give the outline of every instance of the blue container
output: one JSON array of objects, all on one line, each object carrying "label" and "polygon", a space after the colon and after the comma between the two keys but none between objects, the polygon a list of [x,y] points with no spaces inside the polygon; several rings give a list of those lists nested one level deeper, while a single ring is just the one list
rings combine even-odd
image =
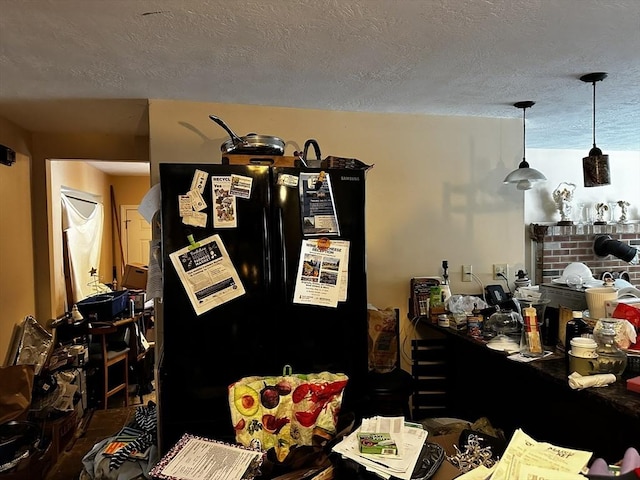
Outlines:
[{"label": "blue container", "polygon": [[128,291],[123,290],[92,296],[85,299],[77,303],[78,309],[86,320],[101,321],[111,321],[122,313],[127,308],[129,296]]}]

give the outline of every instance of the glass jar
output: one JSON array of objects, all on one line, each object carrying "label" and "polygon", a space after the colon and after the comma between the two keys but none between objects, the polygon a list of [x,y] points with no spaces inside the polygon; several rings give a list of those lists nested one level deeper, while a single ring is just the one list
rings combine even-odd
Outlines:
[{"label": "glass jar", "polygon": [[501,310],[492,314],[484,324],[483,333],[485,338],[506,337],[519,343],[522,326],[522,321],[520,316],[517,312],[510,310]]},{"label": "glass jar", "polygon": [[611,319],[601,319],[599,328],[595,328],[593,334],[597,344],[596,352],[597,356],[597,373],[611,373],[615,375],[619,380],[627,365],[627,354],[617,346],[616,339],[616,326],[619,320]]}]

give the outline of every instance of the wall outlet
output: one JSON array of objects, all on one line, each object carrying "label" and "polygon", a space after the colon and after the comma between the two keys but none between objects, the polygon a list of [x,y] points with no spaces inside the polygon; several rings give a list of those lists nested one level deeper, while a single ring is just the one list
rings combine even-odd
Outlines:
[{"label": "wall outlet", "polygon": [[508,280],[508,264],[494,264],[493,267],[493,279],[496,280],[505,280],[505,278],[501,276],[504,275]]},{"label": "wall outlet", "polygon": [[471,282],[472,280],[472,265],[462,265],[462,282]]}]

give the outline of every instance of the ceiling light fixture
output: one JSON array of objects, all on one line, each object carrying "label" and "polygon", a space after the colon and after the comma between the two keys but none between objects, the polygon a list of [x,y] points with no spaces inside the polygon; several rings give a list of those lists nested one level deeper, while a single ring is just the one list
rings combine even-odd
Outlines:
[{"label": "ceiling light fixture", "polygon": [[596,82],[604,80],[608,75],[604,72],[596,72],[581,76],[580,80],[584,82],[593,84],[593,146],[587,157],[583,157],[583,178],[585,187],[591,187],[609,185],[610,181],[609,156],[602,153],[601,149],[596,146],[595,133],[595,100]]},{"label": "ceiling light fixture", "polygon": [[526,136],[525,115],[526,109],[531,107],[536,103],[532,101],[522,101],[514,104],[515,107],[522,109],[523,113],[523,158],[518,168],[507,175],[502,183],[509,184],[516,184],[517,190],[530,190],[536,182],[543,182],[547,180],[545,176],[537,170],[530,167],[529,163],[526,160]]}]

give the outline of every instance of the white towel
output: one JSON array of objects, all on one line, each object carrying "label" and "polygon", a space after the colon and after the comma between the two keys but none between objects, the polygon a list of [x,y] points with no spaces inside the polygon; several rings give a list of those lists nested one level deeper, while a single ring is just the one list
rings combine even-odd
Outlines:
[{"label": "white towel", "polygon": [[573,372],[568,378],[569,386],[574,389],[582,389],[590,387],[600,387],[605,386],[616,381],[616,376],[613,374],[600,374],[583,376],[576,372]]}]

